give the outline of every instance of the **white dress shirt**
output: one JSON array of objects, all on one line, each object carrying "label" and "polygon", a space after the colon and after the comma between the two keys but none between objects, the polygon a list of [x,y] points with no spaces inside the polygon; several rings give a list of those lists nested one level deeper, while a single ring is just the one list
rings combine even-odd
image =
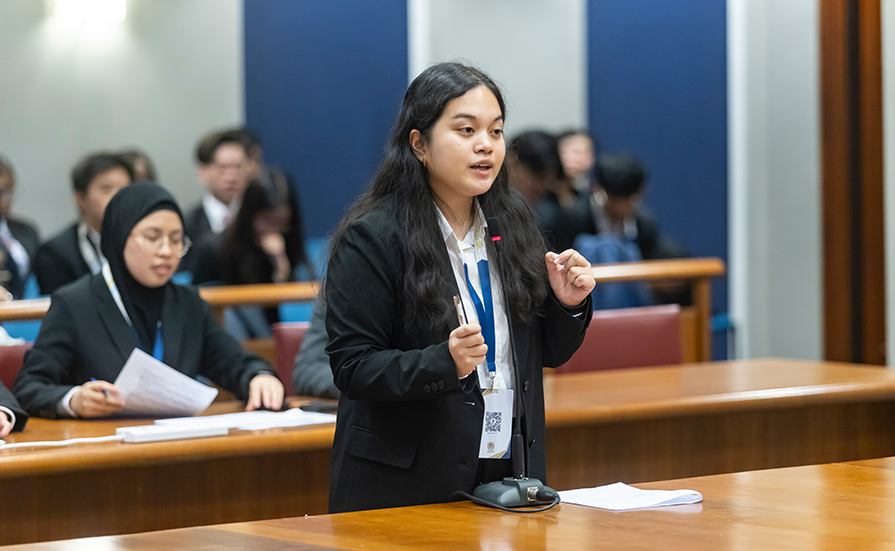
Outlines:
[{"label": "white dress shirt", "polygon": [[[462,241],[458,240],[443,213],[439,210],[439,223],[445,242],[453,272],[460,292],[460,299],[464,307],[468,323],[479,323],[478,316],[468,289],[464,272],[464,263],[468,266],[469,279],[480,299],[482,293],[477,262],[488,258],[485,244],[487,225],[480,207],[476,201],[476,220]],[[501,286],[495,263],[489,261],[489,271],[495,319],[495,355],[496,373],[494,381],[494,389],[513,388],[513,380],[508,326]],[[482,362],[477,368],[480,387],[485,389],[491,385],[486,362]]]},{"label": "white dress shirt", "polygon": [[203,209],[209,222],[212,231],[217,234],[222,232],[230,222],[234,219],[239,207],[239,202],[234,200],[229,206],[218,200],[208,192],[203,197],[202,201]]}]

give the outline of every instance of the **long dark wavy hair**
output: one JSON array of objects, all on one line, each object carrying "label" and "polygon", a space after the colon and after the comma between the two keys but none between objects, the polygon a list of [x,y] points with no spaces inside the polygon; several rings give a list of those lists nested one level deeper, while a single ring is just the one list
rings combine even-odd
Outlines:
[{"label": "long dark wavy hair", "polygon": [[[455,62],[436,64],[422,72],[411,84],[405,94],[401,110],[384,158],[370,186],[353,205],[334,233],[331,248],[331,258],[341,243],[348,228],[366,214],[377,209],[389,209],[401,220],[404,269],[403,317],[407,324],[420,322],[434,328],[445,324],[455,314],[451,301],[445,296],[442,258],[445,246],[439,223],[435,196],[429,184],[428,172],[412,150],[409,137],[411,130],[418,129],[425,143],[429,141],[431,130],[449,102],[480,86],[486,87],[495,95],[505,121],[506,110],[501,91],[489,76],[477,69]],[[497,217],[503,229],[500,263],[506,267],[503,285],[514,319],[528,323],[541,314],[540,309],[548,291],[547,274],[544,258],[546,247],[529,204],[519,192],[509,188],[506,162],[504,163],[489,191],[479,196],[478,201],[486,218]],[[495,253],[489,244],[489,258],[494,259]]]}]

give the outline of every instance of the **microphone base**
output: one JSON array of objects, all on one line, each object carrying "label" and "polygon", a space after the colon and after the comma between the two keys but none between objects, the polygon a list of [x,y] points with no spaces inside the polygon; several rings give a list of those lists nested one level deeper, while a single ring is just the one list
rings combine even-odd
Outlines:
[{"label": "microphone base", "polygon": [[551,499],[547,501],[538,500],[535,495],[538,491],[549,490],[552,494],[557,492],[543,485],[540,480],[532,478],[523,478],[519,479],[508,477],[502,480],[479,485],[473,492],[474,496],[485,501],[510,508],[532,506],[552,503]]}]

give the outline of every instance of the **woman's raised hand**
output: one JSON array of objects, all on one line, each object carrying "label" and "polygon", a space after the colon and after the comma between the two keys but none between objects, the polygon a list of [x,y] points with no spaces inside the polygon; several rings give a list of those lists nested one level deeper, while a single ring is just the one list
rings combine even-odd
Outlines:
[{"label": "woman's raised hand", "polygon": [[557,298],[564,304],[571,307],[579,305],[593,289],[595,285],[591,264],[579,253],[573,249],[569,249],[559,254],[551,252],[546,253],[545,261],[548,271],[550,284]]}]

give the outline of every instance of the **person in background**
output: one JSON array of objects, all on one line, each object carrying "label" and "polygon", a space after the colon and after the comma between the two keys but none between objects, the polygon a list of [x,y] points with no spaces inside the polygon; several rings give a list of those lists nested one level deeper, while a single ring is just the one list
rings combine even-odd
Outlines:
[{"label": "person in background", "polygon": [[14,299],[24,298],[27,282],[31,274],[34,259],[40,244],[38,232],[34,226],[24,221],[11,218],[11,212],[16,186],[15,173],[11,162],[0,154],[0,253],[2,253],[2,268],[0,272],[3,287],[7,290]]},{"label": "person in background", "polygon": [[558,150],[558,142],[554,136],[546,132],[534,130],[522,133],[513,138],[510,144],[511,171],[510,176],[514,186],[523,191],[533,205],[540,229],[544,235],[549,249],[555,251],[563,251],[572,247],[575,237],[587,229],[589,214],[587,204],[587,195],[579,194],[564,171]]},{"label": "person in background", "polygon": [[582,194],[588,195],[591,190],[591,183],[596,154],[596,142],[587,130],[571,130],[562,133],[557,136],[558,149],[564,172],[567,177],[571,179],[572,187]]},{"label": "person in background", "polygon": [[185,232],[197,247],[184,258],[180,265],[180,271],[193,273],[198,269],[202,269],[197,255],[205,242],[210,242],[235,220],[253,167],[248,155],[248,141],[241,132],[232,130],[212,133],[204,137],[199,143],[196,150],[196,158],[198,162],[197,179],[207,188],[200,202],[184,216]]},{"label": "person in background", "polygon": [[282,189],[287,189],[291,195],[290,200],[292,207],[293,217],[288,232],[283,236],[288,240],[305,243],[303,220],[300,196],[298,192],[299,187],[292,176],[279,167],[270,165],[265,162],[263,147],[260,136],[248,128],[244,128],[237,131],[243,138],[248,147],[249,165],[249,181],[255,180],[272,193],[277,193]]},{"label": "person in background", "polygon": [[28,419],[28,415],[20,406],[11,392],[0,382],[0,439],[13,431],[22,431]]},{"label": "person in background", "polygon": [[[594,189],[589,199],[590,214],[589,227],[576,238],[574,245],[594,263],[610,263],[685,257],[690,253],[675,240],[660,231],[658,222],[651,212],[641,204],[648,174],[640,160],[629,154],[600,155],[596,164]],[[595,292],[594,300],[596,308],[616,308],[647,305],[653,303],[675,303],[686,305],[691,302],[688,286],[677,283],[667,283],[653,286],[650,293],[643,284],[627,283],[615,283],[600,286]]]},{"label": "person in background", "polygon": [[203,375],[247,402],[246,410],[281,408],[284,390],[269,363],[246,351],[219,326],[209,305],[202,300],[194,287],[177,285],[170,281],[190,241],[184,236],[181,213],[171,194],[153,183],[141,183],[122,189],[111,201],[102,224],[102,249],[106,263],[101,274],[83,278],[56,292],[33,347],[27,353],[12,390],[21,405],[31,415],[50,418],[69,417],[92,418],[119,414],[126,405],[113,383],[136,347],[189,377]]},{"label": "person in background", "polygon": [[306,332],[299,352],[296,356],[293,374],[293,387],[296,395],[338,399],[341,393],[334,383],[333,374],[325,348],[329,340],[325,325],[326,309],[326,302],[319,297],[314,306],[309,326]]},{"label": "person in background", "polygon": [[[283,179],[273,183],[273,188],[266,188],[257,181],[252,181],[246,189],[236,220],[220,234],[199,244],[195,253],[197,264],[193,272],[193,284],[216,283],[232,285],[270,283],[281,283],[298,279],[307,280],[314,278],[300,233],[291,230],[298,222],[294,194]],[[264,308],[265,323],[259,325],[255,309],[242,307],[233,310],[243,321],[247,334],[234,329],[231,333],[244,338],[264,338],[270,336],[270,324],[280,321],[277,308]]]},{"label": "person in background", "polygon": [[106,207],[113,196],[121,189],[129,185],[133,179],[130,166],[117,155],[109,153],[96,153],[86,157],[77,164],[72,171],[72,179],[75,200],[80,216],[80,220],[45,243],[38,250],[34,259],[34,268],[41,294],[48,295],[63,285],[70,283],[85,275],[100,273],[102,262],[100,231]]},{"label": "person in background", "polygon": [[242,196],[247,185],[250,168],[248,153],[248,145],[244,137],[237,130],[211,133],[202,139],[197,147],[196,156],[198,163],[197,178],[206,188],[202,201],[185,215],[185,232],[196,244],[209,233],[220,234],[235,217],[240,205]]},{"label": "person in background", "polygon": [[119,153],[119,156],[131,167],[131,171],[133,175],[133,180],[135,183],[144,182],[151,182],[158,183],[156,171],[150,158],[143,152],[137,149],[131,149]]}]

